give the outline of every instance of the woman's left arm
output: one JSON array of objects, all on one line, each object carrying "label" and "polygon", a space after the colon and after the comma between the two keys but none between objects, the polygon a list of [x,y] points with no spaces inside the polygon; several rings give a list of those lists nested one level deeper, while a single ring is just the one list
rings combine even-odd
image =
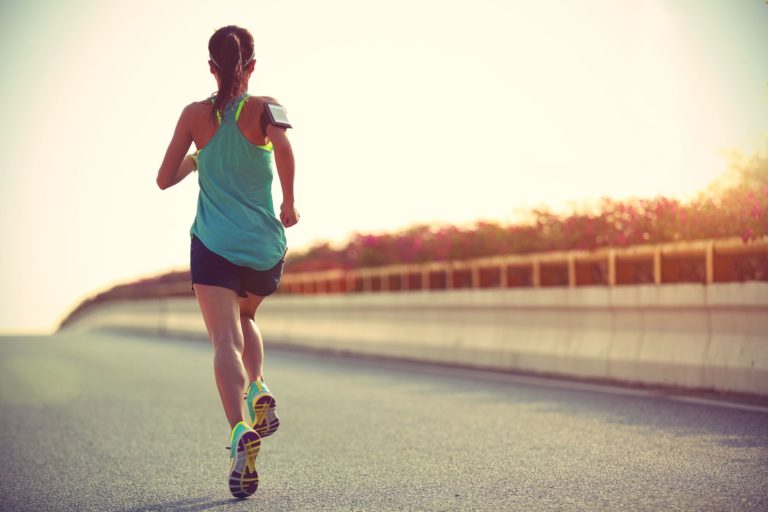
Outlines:
[{"label": "woman's left arm", "polygon": [[285,128],[269,124],[267,127],[267,135],[272,143],[274,150],[274,157],[281,186],[283,195],[280,213],[280,220],[286,228],[293,226],[298,222],[300,216],[294,205],[294,187],[295,163],[291,145],[286,132]]},{"label": "woman's left arm", "polygon": [[192,139],[190,131],[188,127],[189,111],[190,105],[183,110],[178,121],[177,125],[157,175],[156,182],[160,189],[164,190],[180,182],[190,173],[196,168],[190,158],[184,159],[192,143]]}]

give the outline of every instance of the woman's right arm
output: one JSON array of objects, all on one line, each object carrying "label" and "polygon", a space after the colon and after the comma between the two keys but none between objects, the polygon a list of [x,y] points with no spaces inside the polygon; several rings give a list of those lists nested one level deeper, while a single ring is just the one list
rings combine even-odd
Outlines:
[{"label": "woman's right arm", "polygon": [[185,160],[185,156],[189,149],[192,143],[192,139],[190,131],[188,127],[188,121],[191,104],[183,110],[178,121],[173,135],[168,147],[164,158],[157,175],[156,182],[160,189],[164,189],[168,188],[176,184],[188,174],[191,170],[182,175],[180,171],[182,169],[187,170],[187,166],[182,165]]}]

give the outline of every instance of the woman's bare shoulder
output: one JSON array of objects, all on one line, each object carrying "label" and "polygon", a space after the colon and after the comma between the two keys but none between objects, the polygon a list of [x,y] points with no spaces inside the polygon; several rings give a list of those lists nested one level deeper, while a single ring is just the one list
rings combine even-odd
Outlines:
[{"label": "woman's bare shoulder", "polygon": [[198,101],[194,101],[186,106],[183,110],[195,113],[193,112],[210,112],[212,105],[210,98],[206,98],[206,99]]},{"label": "woman's bare shoulder", "polygon": [[249,102],[253,101],[258,104],[271,103],[279,103],[274,97],[266,96],[251,96]]},{"label": "woman's bare shoulder", "polygon": [[207,117],[211,115],[212,104],[209,99],[198,101],[194,101],[185,106],[182,112],[182,117],[192,122]]}]

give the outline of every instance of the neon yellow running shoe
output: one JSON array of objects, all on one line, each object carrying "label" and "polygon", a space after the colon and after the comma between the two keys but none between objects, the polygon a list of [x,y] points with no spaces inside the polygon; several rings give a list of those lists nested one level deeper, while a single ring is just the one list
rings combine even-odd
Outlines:
[{"label": "neon yellow running shoe", "polygon": [[275,399],[263,381],[255,381],[250,384],[245,398],[247,403],[248,422],[255,431],[262,437],[266,437],[272,435],[277,429],[280,423],[275,411],[276,405]]},{"label": "neon yellow running shoe", "polygon": [[258,489],[259,478],[255,466],[255,461],[260,449],[261,440],[259,435],[244,422],[240,422],[232,429],[230,444],[230,457],[229,486],[231,494],[235,497],[243,499],[253,494]]}]

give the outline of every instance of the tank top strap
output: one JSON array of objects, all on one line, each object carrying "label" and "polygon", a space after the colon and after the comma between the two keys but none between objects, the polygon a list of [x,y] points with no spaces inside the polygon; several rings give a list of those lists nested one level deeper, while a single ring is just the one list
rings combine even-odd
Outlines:
[{"label": "tank top strap", "polygon": [[[250,96],[246,92],[242,98],[239,102],[235,114],[235,122],[237,122],[245,103]],[[220,126],[222,123],[222,116],[221,112],[217,108],[216,112],[216,116]],[[213,97],[209,98],[212,104],[215,103],[215,96],[211,96]]]},{"label": "tank top strap", "polygon": [[[219,125],[221,125],[222,121],[222,117],[220,112],[217,108],[215,111],[217,120]],[[210,103],[211,101],[212,107],[215,103],[215,99],[216,97],[214,93],[209,99]]]}]

